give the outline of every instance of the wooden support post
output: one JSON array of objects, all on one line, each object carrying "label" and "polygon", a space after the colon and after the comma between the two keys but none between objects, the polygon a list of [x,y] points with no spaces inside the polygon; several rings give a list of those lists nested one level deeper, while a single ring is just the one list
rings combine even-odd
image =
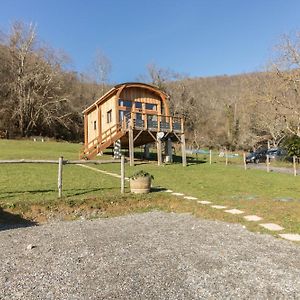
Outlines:
[{"label": "wooden support post", "polygon": [[184,135],[184,120],[182,117],[180,121],[181,121],[181,131]]},{"label": "wooden support post", "polygon": [[225,153],[225,164],[227,167],[228,163],[228,153],[226,148]]},{"label": "wooden support post", "polygon": [[130,124],[129,133],[129,154],[130,162],[130,166],[134,166],[134,143],[133,130],[131,125]]},{"label": "wooden support post", "polygon": [[121,193],[124,193],[125,191],[125,158],[123,154],[121,157]]},{"label": "wooden support post", "polygon": [[63,178],[62,180],[63,170],[63,157],[61,157],[59,158],[58,171],[58,198],[61,198],[62,196],[62,184]]},{"label": "wooden support post", "polygon": [[157,160],[158,166],[162,165],[162,144],[161,139],[157,138],[157,143],[156,141],[157,147]]},{"label": "wooden support post", "polygon": [[185,136],[183,133],[181,136],[181,140],[182,156],[182,164],[183,166],[187,166],[186,151]]},{"label": "wooden support post", "polygon": [[157,129],[159,133],[161,129],[160,130],[161,121],[161,117],[159,114],[157,117]]},{"label": "wooden support post", "polygon": [[296,159],[296,156],[293,156],[293,166],[294,176],[297,176]]},{"label": "wooden support post", "polygon": [[270,172],[270,162],[269,155],[266,155],[266,160],[267,172]]},{"label": "wooden support post", "polygon": [[209,163],[212,164],[212,151],[210,148],[209,155]]},{"label": "wooden support post", "polygon": [[244,151],[243,156],[244,169],[247,170],[246,158],[246,154]]}]

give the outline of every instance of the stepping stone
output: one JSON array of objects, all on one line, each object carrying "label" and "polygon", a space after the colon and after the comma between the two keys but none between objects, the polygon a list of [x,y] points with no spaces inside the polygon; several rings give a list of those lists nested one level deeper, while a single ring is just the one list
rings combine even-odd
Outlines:
[{"label": "stepping stone", "polygon": [[192,200],[197,200],[197,198],[196,197],[188,196],[184,196],[185,199]]},{"label": "stepping stone", "polygon": [[184,196],[184,194],[182,193],[172,193],[172,195],[179,196]]},{"label": "stepping stone", "polygon": [[248,215],[243,217],[248,221],[258,221],[262,220],[262,218],[258,216],[254,215]]},{"label": "stepping stone", "polygon": [[217,205],[213,205],[210,207],[218,209],[223,209],[227,208],[227,206]]},{"label": "stepping stone", "polygon": [[245,212],[237,209],[232,209],[230,210],[225,210],[225,212],[232,214],[242,214]]},{"label": "stepping stone", "polygon": [[201,201],[197,201],[198,203],[206,205],[206,204],[210,204],[212,202],[208,201],[202,200]]},{"label": "stepping stone", "polygon": [[300,234],[279,234],[279,236],[285,239],[293,241],[300,241]]},{"label": "stepping stone", "polygon": [[280,231],[284,229],[284,228],[276,224],[272,223],[265,223],[261,224],[258,224],[261,226],[269,230],[274,231]]},{"label": "stepping stone", "polygon": [[165,192],[169,193],[173,193],[173,191],[168,189],[169,190],[165,190]]}]

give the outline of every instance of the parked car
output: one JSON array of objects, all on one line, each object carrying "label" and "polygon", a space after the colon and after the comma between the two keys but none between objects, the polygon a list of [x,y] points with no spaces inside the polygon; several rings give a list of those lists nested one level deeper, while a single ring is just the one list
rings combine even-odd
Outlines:
[{"label": "parked car", "polygon": [[255,163],[257,164],[261,162],[265,162],[266,161],[267,149],[263,149],[261,150],[257,150],[259,151],[252,152],[248,155],[246,157],[246,163]]},{"label": "parked car", "polygon": [[287,151],[283,149],[279,148],[272,148],[267,151],[267,155],[269,155],[269,158],[272,160],[282,160],[287,158],[288,156]]}]

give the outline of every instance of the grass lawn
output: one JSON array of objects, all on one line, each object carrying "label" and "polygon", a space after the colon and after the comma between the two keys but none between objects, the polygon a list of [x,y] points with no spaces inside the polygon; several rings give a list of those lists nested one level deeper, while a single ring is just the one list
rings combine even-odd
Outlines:
[{"label": "grass lawn", "polygon": [[[254,223],[244,221],[243,217],[229,214],[203,205],[161,192],[155,192],[148,195],[132,195],[127,191],[122,197],[119,192],[119,179],[73,165],[64,166],[63,183],[63,199],[57,199],[57,165],[49,165],[25,164],[11,165],[0,165],[0,204],[4,209],[19,213],[28,218],[42,219],[32,215],[33,210],[41,215],[54,210],[64,210],[72,218],[75,212],[86,210],[92,211],[96,210],[98,216],[104,216],[117,215],[130,212],[157,209],[180,212],[189,212],[204,218],[241,223],[251,230],[271,233]],[[126,176],[130,175],[141,169],[148,171],[155,176],[154,184],[204,200],[209,200],[216,204],[220,204],[243,210],[248,214],[256,214],[264,218],[265,223],[274,222],[284,227],[286,232],[300,233],[300,177],[294,177],[288,174],[270,173],[258,170],[245,170],[233,164],[226,166],[220,163],[214,163],[210,165],[203,159],[198,159],[198,163],[190,163],[185,169],[179,164],[166,165],[159,167],[154,163],[142,164],[132,167],[126,166]],[[0,140],[0,159],[26,158],[37,159],[56,159],[61,155],[68,159],[77,159],[81,145],[68,143],[19,141]],[[119,164],[107,164],[93,167],[118,173],[120,168]],[[103,157],[110,160],[109,154]]]}]

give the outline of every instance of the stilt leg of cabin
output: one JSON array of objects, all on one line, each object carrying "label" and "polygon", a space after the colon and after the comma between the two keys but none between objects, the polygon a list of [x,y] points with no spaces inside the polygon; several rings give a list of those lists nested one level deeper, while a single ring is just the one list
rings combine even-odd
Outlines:
[{"label": "stilt leg of cabin", "polygon": [[157,159],[158,165],[159,167],[162,163],[162,143],[160,139],[158,139],[157,142]]},{"label": "stilt leg of cabin", "polygon": [[133,131],[131,127],[129,130],[129,152],[130,166],[134,166],[134,142]]},{"label": "stilt leg of cabin", "polygon": [[150,158],[149,145],[150,144],[145,144],[144,147],[144,159],[149,159]]},{"label": "stilt leg of cabin", "polygon": [[172,141],[169,137],[165,143],[165,150],[166,158],[166,162],[173,162],[172,151]]},{"label": "stilt leg of cabin", "polygon": [[182,165],[185,166],[187,165],[186,152],[185,137],[185,136],[183,133],[181,136],[181,140],[182,156]]}]

